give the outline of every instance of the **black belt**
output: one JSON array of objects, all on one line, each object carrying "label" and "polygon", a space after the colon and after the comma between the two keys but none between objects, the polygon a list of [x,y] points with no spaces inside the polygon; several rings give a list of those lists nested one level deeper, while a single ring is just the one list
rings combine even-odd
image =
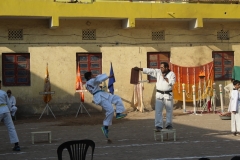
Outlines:
[{"label": "black belt", "polygon": [[170,92],[171,94],[172,90],[168,91],[164,91],[158,90],[156,91],[162,94],[167,94],[171,95]]},{"label": "black belt", "polygon": [[102,92],[102,90],[99,90],[93,93],[93,95],[94,95],[99,92]]}]

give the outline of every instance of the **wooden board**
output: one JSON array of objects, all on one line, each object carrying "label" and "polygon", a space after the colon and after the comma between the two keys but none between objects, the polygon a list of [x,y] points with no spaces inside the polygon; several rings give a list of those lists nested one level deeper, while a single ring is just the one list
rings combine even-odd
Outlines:
[{"label": "wooden board", "polygon": [[130,84],[138,84],[139,82],[139,71],[135,70],[136,69],[132,68],[131,71]]}]

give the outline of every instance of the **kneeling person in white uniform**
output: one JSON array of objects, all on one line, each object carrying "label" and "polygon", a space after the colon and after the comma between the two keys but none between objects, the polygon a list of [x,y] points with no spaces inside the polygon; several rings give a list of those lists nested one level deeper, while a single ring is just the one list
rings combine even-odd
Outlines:
[{"label": "kneeling person in white uniform", "polygon": [[[10,104],[9,101],[6,91],[0,90],[0,120],[1,122],[5,122],[4,123],[7,128],[10,140],[10,142],[15,144],[13,151],[20,151],[19,142],[19,140],[16,132],[15,127],[12,120],[10,113],[11,109],[12,109]],[[0,89],[1,89],[1,80],[0,82]]]},{"label": "kneeling person in white uniform", "polygon": [[12,94],[11,90],[7,90],[7,93],[11,107],[12,108],[11,113],[12,117],[13,115],[14,117],[17,110],[16,104],[16,100],[14,96]]},{"label": "kneeling person in white uniform", "polygon": [[93,95],[93,99],[94,103],[101,106],[106,112],[105,114],[106,116],[103,122],[103,127],[101,127],[102,131],[106,138],[108,138],[108,134],[109,130],[108,131],[108,126],[112,125],[112,121],[114,114],[114,109],[112,105],[113,103],[116,107],[116,119],[120,119],[125,117],[127,115],[122,113],[125,111],[125,108],[120,97],[116,95],[113,95],[109,93],[105,92],[103,92],[99,86],[103,81],[108,80],[106,79],[113,77],[113,75],[110,75],[109,77],[105,74],[102,74],[95,77],[92,74],[92,72],[86,72],[84,75],[84,76],[87,81],[85,85],[86,85],[86,89]]}]

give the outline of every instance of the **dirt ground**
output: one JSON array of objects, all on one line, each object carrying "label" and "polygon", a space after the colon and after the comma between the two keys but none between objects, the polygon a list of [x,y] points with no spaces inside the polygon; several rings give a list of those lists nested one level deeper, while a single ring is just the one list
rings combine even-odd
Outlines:
[{"label": "dirt ground", "polygon": [[[0,160],[38,160],[42,159],[51,160],[57,160],[57,149],[60,144],[66,141],[84,139],[90,139],[94,141],[96,145],[94,153],[94,160],[196,160],[202,157],[207,157],[212,160],[230,160],[233,156],[240,155],[240,136],[233,136],[230,130],[230,120],[221,120],[218,114],[209,113],[199,114],[193,114],[185,113],[180,109],[176,109],[174,112],[173,124],[177,132],[177,141],[173,141],[173,135],[169,134],[169,139],[164,138],[164,142],[160,142],[160,136],[155,142],[153,133],[154,125],[154,111],[144,112],[145,113],[135,112],[130,112],[125,119],[117,120],[114,119],[113,124],[110,128],[109,136],[114,143],[108,144],[101,131],[102,121],[104,117],[104,113],[91,113],[91,118],[86,114],[80,114],[75,119],[75,115],[61,116],[56,115],[56,119],[51,115],[45,115],[39,120],[39,116],[19,118],[14,122],[20,140],[21,152],[15,152],[10,149],[14,146],[9,143],[9,139],[8,134],[4,125],[0,122]],[[39,134],[35,135],[35,145],[31,141],[31,133],[37,131],[52,131],[52,143],[48,143],[47,134]],[[65,159],[69,159],[66,150],[64,154]],[[90,149],[86,158],[90,160]],[[192,108],[187,108],[187,111],[191,111]]]}]

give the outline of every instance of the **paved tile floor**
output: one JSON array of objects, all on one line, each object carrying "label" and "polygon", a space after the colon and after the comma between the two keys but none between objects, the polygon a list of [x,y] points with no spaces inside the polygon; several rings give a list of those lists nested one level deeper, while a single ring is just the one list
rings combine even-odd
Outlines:
[{"label": "paved tile floor", "polygon": [[[91,117],[80,115],[76,118],[72,115],[73,118],[72,125],[64,126],[64,118],[60,118],[55,119],[49,115],[45,115],[38,121],[39,116],[26,119],[21,119],[14,122],[20,140],[21,150],[20,152],[15,152],[11,150],[13,145],[9,143],[9,139],[8,134],[4,125],[0,122],[0,160],[40,160],[44,159],[49,160],[57,160],[57,149],[60,144],[68,140],[85,139],[92,139],[96,144],[93,160],[196,160],[202,157],[207,157],[213,160],[229,160],[236,155],[240,155],[240,136],[233,136],[230,131],[230,120],[221,120],[218,114],[199,114],[195,115],[191,114],[176,114],[183,112],[180,110],[174,110],[174,127],[177,131],[177,141],[173,142],[173,136],[169,134],[169,139],[163,142],[154,140],[153,130],[154,128],[154,111],[142,113],[136,112],[130,112],[125,120],[114,121],[109,134],[113,142],[114,143],[108,144],[105,139],[100,128],[102,120],[97,119],[98,123],[89,125],[82,125],[81,122],[91,121],[95,119],[93,114],[91,119]],[[31,133],[36,131],[52,131],[52,144],[48,143],[47,134],[43,134],[35,135],[35,144],[31,144]],[[64,152],[65,159],[68,159],[66,150]],[[90,150],[88,153],[87,159],[90,159]]]}]

